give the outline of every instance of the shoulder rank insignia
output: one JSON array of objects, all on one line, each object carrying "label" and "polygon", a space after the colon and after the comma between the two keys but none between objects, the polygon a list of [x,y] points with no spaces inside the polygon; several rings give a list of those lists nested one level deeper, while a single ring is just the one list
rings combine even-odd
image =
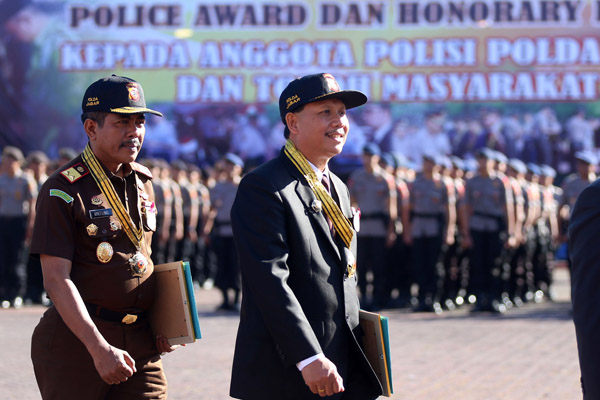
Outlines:
[{"label": "shoulder rank insignia", "polygon": [[63,191],[58,189],[50,189],[50,193],[49,191],[50,196],[62,198],[66,203],[70,203],[73,201],[73,197],[72,197]]},{"label": "shoulder rank insignia", "polygon": [[72,183],[78,180],[89,173],[88,169],[80,163],[76,164],[69,168],[60,172],[60,174],[66,178],[70,183]]},{"label": "shoulder rank insignia", "polygon": [[143,165],[136,162],[130,162],[130,167],[135,171],[151,179],[153,178],[153,176],[151,172],[148,168]]}]

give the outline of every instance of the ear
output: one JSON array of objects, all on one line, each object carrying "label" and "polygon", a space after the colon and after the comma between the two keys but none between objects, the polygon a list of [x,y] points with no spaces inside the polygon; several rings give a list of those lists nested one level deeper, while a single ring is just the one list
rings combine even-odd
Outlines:
[{"label": "ear", "polygon": [[94,141],[96,139],[97,133],[97,122],[91,119],[86,119],[84,122],[84,129],[90,141]]},{"label": "ear", "polygon": [[298,134],[298,116],[297,114],[292,112],[288,112],[285,117],[286,123],[290,131],[290,135],[294,135]]}]

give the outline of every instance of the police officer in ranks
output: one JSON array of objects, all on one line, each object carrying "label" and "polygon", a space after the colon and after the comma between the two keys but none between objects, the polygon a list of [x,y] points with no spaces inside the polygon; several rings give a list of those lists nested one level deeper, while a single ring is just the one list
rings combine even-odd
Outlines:
[{"label": "police officer in ranks", "polygon": [[147,160],[153,176],[152,184],[155,196],[155,204],[158,211],[157,216],[157,227],[152,242],[152,259],[155,264],[162,264],[167,262],[167,247],[170,231],[172,212],[172,208],[173,196],[170,185],[167,180],[163,179],[165,167],[168,171],[168,165],[165,160],[159,159]]},{"label": "police officer in ranks", "polygon": [[[363,167],[353,172],[348,181],[352,206],[361,210],[361,224],[358,239],[357,265],[359,277],[359,288],[366,308],[373,310],[378,310],[385,306],[389,299],[386,294],[385,258],[386,250],[392,247],[396,239],[395,232],[395,222],[397,217],[396,204],[396,194],[394,178],[382,169],[379,164],[380,156],[380,148],[375,144],[367,144],[363,149]],[[367,281],[367,271],[372,271],[372,282]],[[372,286],[371,300],[369,299],[368,286]]]},{"label": "police officer in ranks", "polygon": [[171,223],[169,229],[169,236],[167,241],[166,254],[166,258],[167,262],[177,261],[179,254],[177,253],[178,245],[185,237],[185,231],[183,211],[183,198],[180,186],[176,180],[175,171],[170,164],[165,164],[162,171],[162,179],[164,184],[168,186],[172,194],[171,213]]},{"label": "police officer in ranks", "polygon": [[559,234],[558,229],[556,193],[557,189],[553,184],[556,172],[553,168],[547,165],[541,165],[540,187],[541,193],[541,216],[538,222],[538,241],[540,250],[539,257],[534,265],[534,272],[536,292],[541,291],[542,295],[548,300],[552,300],[553,294],[551,290],[554,255]]},{"label": "police officer in ranks", "polygon": [[3,309],[11,306],[18,307],[22,305],[25,286],[23,258],[25,242],[31,237],[31,233],[34,214],[33,204],[37,191],[37,185],[29,175],[24,172],[22,168],[24,157],[20,149],[12,146],[7,146],[3,148],[0,166],[0,255],[2,259],[0,263],[0,299]]},{"label": "police officer in ranks", "polygon": [[541,201],[542,192],[540,182],[541,171],[538,165],[534,163],[527,163],[527,172],[526,177],[528,184],[528,210],[526,219],[527,249],[528,276],[527,283],[527,291],[523,300],[540,302],[542,297],[535,297],[536,292],[535,288],[534,265],[538,250],[538,235],[537,224],[542,215],[542,199]]},{"label": "police officer in ranks", "polygon": [[506,288],[506,292],[513,305],[519,307],[523,305],[523,298],[527,290],[527,283],[531,278],[531,264],[527,259],[527,217],[529,205],[528,184],[525,178],[527,171],[527,167],[521,160],[515,159],[508,160],[507,176],[509,177],[513,191],[514,205],[515,231],[516,245],[509,256],[510,272]]},{"label": "police officer in ranks", "polygon": [[182,260],[190,262],[192,276],[196,276],[196,265],[190,261],[194,255],[194,244],[198,241],[197,228],[199,209],[199,204],[198,193],[195,186],[191,184],[188,178],[188,166],[183,160],[176,160],[171,164],[174,180],[178,185],[180,190],[182,203],[182,211],[184,234],[182,239],[177,241],[177,245],[175,255],[175,260]]},{"label": "police officer in ranks", "polygon": [[155,229],[156,209],[149,170],[135,162],[145,136],[145,113],[161,114],[146,107],[143,91],[139,83],[129,78],[113,75],[92,83],[87,89],[82,102],[82,122],[89,141],[83,152],[48,178],[39,195],[31,253],[40,256],[46,289],[54,305],[46,311],[33,333],[31,353],[35,374],[43,399],[133,399],[166,398],[166,383],[160,353],[174,350],[164,337],[157,338],[151,330],[147,314],[154,301],[156,285],[150,247],[152,234]]},{"label": "police officer in ranks", "polygon": [[460,224],[465,220],[459,215],[462,210],[462,205],[464,201],[465,191],[465,163],[460,157],[452,156],[450,160],[452,164],[452,168],[450,176],[453,180],[455,191],[455,198],[456,220],[455,241],[452,245],[448,246],[448,262],[453,266],[449,269],[454,269],[450,276],[446,276],[446,281],[444,290],[446,294],[446,298],[453,299],[454,306],[460,306],[464,304],[468,285],[468,255],[462,244],[463,239],[461,234],[462,230]]},{"label": "police officer in ranks", "polygon": [[476,297],[476,303],[472,311],[486,311],[496,313],[506,311],[506,306],[498,301],[500,286],[498,272],[502,249],[507,239],[514,242],[513,223],[513,206],[511,194],[502,180],[494,171],[494,155],[486,148],[482,148],[476,154],[478,166],[477,173],[466,182],[465,197],[462,215],[466,220],[463,224],[464,247],[471,248],[470,271],[471,289]]},{"label": "police officer in ranks", "polygon": [[418,304],[414,311],[442,313],[442,309],[439,303],[439,278],[438,263],[442,245],[452,243],[454,239],[452,228],[454,224],[454,198],[449,198],[449,190],[439,173],[440,169],[440,163],[436,163],[434,156],[424,154],[422,164],[422,170],[410,186],[410,223],[406,230],[405,237],[408,244],[412,244],[412,262],[418,288]]},{"label": "police officer in ranks", "polygon": [[392,269],[392,288],[398,289],[398,294],[397,298],[391,300],[390,306],[402,308],[410,306],[411,294],[411,287],[414,281],[412,267],[410,260],[410,249],[405,243],[404,235],[405,231],[404,227],[408,226],[410,217],[409,200],[410,202],[408,185],[405,179],[405,171],[407,167],[407,161],[405,157],[397,154],[392,154],[395,162],[395,169],[392,174],[394,178],[397,198],[397,218],[395,224],[396,241],[392,247],[392,262],[389,264]]},{"label": "police officer in ranks", "polygon": [[517,203],[519,199],[515,197],[520,195],[520,188],[517,187],[517,182],[507,175],[508,165],[508,158],[501,152],[496,150],[492,150],[495,163],[495,175],[501,179],[512,201],[512,214],[510,218],[513,222],[513,226],[514,240],[506,241],[503,246],[499,262],[500,267],[501,295],[501,301],[505,304],[506,308],[510,308],[514,305],[508,293],[508,287],[510,279],[511,267],[511,260],[520,240],[519,227],[517,225]]},{"label": "police officer in ranks", "polygon": [[[575,154],[577,172],[568,176],[562,185],[563,192],[558,207],[560,238],[561,243],[567,243],[567,229],[573,207],[580,193],[591,183],[597,179],[596,170],[597,162],[597,158],[592,152],[586,151],[580,151]],[[569,257],[567,257],[569,268],[571,262]]]},{"label": "police officer in ranks", "polygon": [[[448,198],[450,199],[451,219],[448,234],[452,236],[452,240],[442,246],[443,280],[441,284],[441,292],[440,296],[442,306],[450,310],[454,310],[457,306],[456,301],[459,294],[461,273],[460,275],[460,261],[458,255],[458,251],[459,247],[458,243],[457,216],[458,198],[459,196],[458,191],[462,187],[464,197],[464,187],[461,182],[454,179],[454,163],[449,157],[443,156],[437,158],[440,165],[440,175],[442,180],[448,191]],[[461,299],[457,300],[461,303]]]},{"label": "police officer in ranks", "polygon": [[189,165],[189,182],[195,189],[198,195],[198,216],[196,224],[197,240],[194,244],[194,251],[192,255],[193,264],[195,265],[194,269],[196,273],[193,278],[202,286],[208,289],[212,287],[216,273],[216,264],[206,257],[206,244],[203,235],[204,226],[209,216],[211,204],[210,201],[210,192],[203,182],[203,172],[197,165]]},{"label": "police officer in ranks", "polygon": [[[221,291],[223,296],[223,302],[217,310],[226,310],[239,311],[240,303],[241,280],[239,262],[237,258],[231,225],[230,213],[236,195],[244,165],[243,160],[235,154],[227,153],[223,159],[222,180],[218,181],[214,187],[210,189],[211,211],[204,229],[205,237],[209,237],[217,258],[217,272],[215,284]],[[228,295],[233,291],[233,299]]]},{"label": "police officer in ranks", "polygon": [[[25,296],[25,300],[26,304],[41,304],[48,305],[49,301],[45,294],[43,286],[43,279],[41,267],[39,259],[31,257],[27,257],[27,275],[26,273],[27,280]],[[37,194],[41,187],[48,177],[47,172],[50,161],[43,151],[32,151],[27,155],[25,165],[25,170],[31,177],[35,183]],[[29,251],[29,243],[26,243],[27,247],[27,254]],[[32,210],[36,209],[32,205]]]}]

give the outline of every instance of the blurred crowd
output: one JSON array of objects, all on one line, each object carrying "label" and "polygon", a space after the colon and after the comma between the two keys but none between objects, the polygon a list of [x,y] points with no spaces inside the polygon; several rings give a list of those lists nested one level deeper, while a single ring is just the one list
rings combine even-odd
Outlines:
[{"label": "blurred crowd", "polygon": [[[360,292],[364,308],[375,310],[398,307],[439,313],[471,304],[473,311],[504,312],[511,307],[552,298],[552,270],[557,257],[566,259],[566,235],[570,209],[585,186],[594,180],[597,162],[593,144],[585,144],[572,155],[574,168],[561,177],[551,165],[524,161],[497,150],[487,142],[485,146],[472,148],[467,157],[447,156],[431,141],[415,156],[408,157],[393,147],[386,148],[373,141],[365,143],[359,152],[359,164],[349,171],[335,165],[350,188],[353,205],[361,210],[358,262]],[[262,160],[247,154],[243,156],[227,151],[210,164],[154,157],[148,151],[140,161],[152,171],[156,202],[159,217],[152,245],[154,263],[189,260],[195,285],[205,288],[218,287],[224,295],[220,310],[239,310],[240,276],[231,229],[229,213],[242,175]],[[0,273],[0,299],[4,308],[26,304],[50,304],[45,296],[39,261],[28,256],[37,192],[47,177],[76,155],[76,150],[61,148],[58,159],[50,160],[43,152],[33,151],[26,156],[16,147],[4,146],[0,169],[0,244],[3,257]],[[427,114],[425,128],[429,129],[440,114]]]},{"label": "blurred crowd", "polygon": [[[528,163],[550,165],[562,177],[575,169],[574,154],[579,151],[594,151],[600,147],[600,119],[597,111],[590,105],[563,104],[541,105],[526,104],[496,107],[476,105],[455,107],[411,104],[394,104],[373,102],[349,113],[351,128],[350,137],[342,154],[331,161],[339,175],[346,175],[361,165],[361,149],[368,143],[376,143],[382,150],[405,158],[420,170],[423,152],[436,155],[458,156],[463,159],[472,159],[479,149],[488,148],[499,151],[511,158],[516,158]],[[166,107],[161,110],[169,117],[164,119],[149,117],[149,127],[144,150],[149,157],[163,158],[168,161],[182,159],[203,166],[210,166],[226,152],[232,152],[242,157],[248,167],[253,167],[277,155],[284,142],[282,132],[283,128],[276,110],[269,105],[218,105],[172,109]]]}]

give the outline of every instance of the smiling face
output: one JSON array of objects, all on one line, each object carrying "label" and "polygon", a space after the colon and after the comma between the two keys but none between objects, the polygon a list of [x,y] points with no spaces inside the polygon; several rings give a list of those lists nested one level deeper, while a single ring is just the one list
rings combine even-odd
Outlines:
[{"label": "smiling face", "polygon": [[341,152],[346,141],[349,129],[349,122],[347,117],[345,104],[339,99],[333,98],[306,104],[300,112],[286,114],[286,121],[290,131],[290,139],[304,156],[322,171],[330,159]]},{"label": "smiling face", "polygon": [[91,147],[97,158],[108,168],[113,172],[117,172],[120,168],[122,164],[126,164],[135,161],[140,150],[145,136],[145,117],[143,113],[129,114],[124,114],[108,113],[103,124],[90,119],[85,120],[84,127],[89,138]]}]

